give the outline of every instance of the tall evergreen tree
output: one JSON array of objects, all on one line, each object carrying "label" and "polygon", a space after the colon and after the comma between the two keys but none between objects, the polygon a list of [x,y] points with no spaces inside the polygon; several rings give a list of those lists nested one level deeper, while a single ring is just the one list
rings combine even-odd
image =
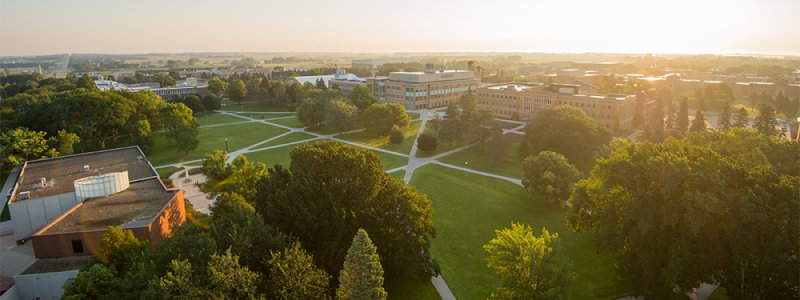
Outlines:
[{"label": "tall evergreen tree", "polygon": [[733,127],[740,128],[745,128],[749,127],[749,115],[746,109],[742,107],[737,110],[737,112],[733,126]]},{"label": "tall evergreen tree", "polygon": [[354,238],[346,256],[344,263],[344,267],[340,273],[339,279],[340,284],[336,292],[337,299],[387,299],[387,293],[383,287],[383,272],[376,246],[372,242],[367,233],[364,229],[359,229]]},{"label": "tall evergreen tree", "polygon": [[699,110],[697,110],[695,117],[695,118],[691,124],[691,126],[689,130],[692,132],[701,132],[706,130],[705,119],[703,113]]},{"label": "tall evergreen tree", "polygon": [[774,108],[766,103],[762,103],[759,108],[759,116],[755,120],[753,127],[761,133],[768,136],[775,136],[779,132],[774,128],[778,125],[775,117],[776,113]]},{"label": "tall evergreen tree", "polygon": [[680,104],[679,109],[677,113],[677,118],[675,124],[675,129],[681,134],[685,134],[689,126],[688,111],[688,101],[685,97]]},{"label": "tall evergreen tree", "polygon": [[720,130],[728,130],[732,128],[731,118],[730,103],[726,102],[722,105],[722,107],[718,120],[717,125],[717,129]]}]

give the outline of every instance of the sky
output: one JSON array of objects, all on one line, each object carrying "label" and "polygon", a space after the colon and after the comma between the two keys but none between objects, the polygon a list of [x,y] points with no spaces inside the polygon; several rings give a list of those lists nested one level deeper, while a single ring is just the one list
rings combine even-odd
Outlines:
[{"label": "sky", "polygon": [[182,52],[352,52],[361,53],[384,52],[571,52],[763,54],[800,54],[800,0],[538,0],[518,1],[496,0],[473,1],[469,0],[281,0],[167,0],[105,1],[87,0],[0,0],[0,56],[32,55],[66,53],[108,53],[112,54]]}]

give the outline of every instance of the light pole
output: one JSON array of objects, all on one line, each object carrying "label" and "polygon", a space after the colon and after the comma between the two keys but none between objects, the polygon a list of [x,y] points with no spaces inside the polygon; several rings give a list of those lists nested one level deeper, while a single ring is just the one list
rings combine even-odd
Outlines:
[{"label": "light pole", "polygon": [[[464,162],[465,166],[465,169],[469,169],[468,168],[468,162],[466,161]],[[465,170],[465,176],[467,176],[467,173],[469,173]]]},{"label": "light pole", "polygon": [[227,152],[229,152],[228,147],[228,138],[225,138],[226,153]]}]

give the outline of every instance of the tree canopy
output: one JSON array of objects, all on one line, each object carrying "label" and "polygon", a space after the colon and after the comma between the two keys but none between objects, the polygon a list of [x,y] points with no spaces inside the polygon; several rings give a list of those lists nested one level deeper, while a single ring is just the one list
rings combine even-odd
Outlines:
[{"label": "tree canopy", "polygon": [[526,139],[531,153],[538,153],[545,150],[559,153],[563,155],[580,170],[588,170],[594,161],[595,153],[601,146],[609,142],[611,137],[609,132],[603,127],[597,125],[593,120],[589,118],[580,110],[565,106],[558,106],[551,109],[542,110],[533,117],[526,128]]}]

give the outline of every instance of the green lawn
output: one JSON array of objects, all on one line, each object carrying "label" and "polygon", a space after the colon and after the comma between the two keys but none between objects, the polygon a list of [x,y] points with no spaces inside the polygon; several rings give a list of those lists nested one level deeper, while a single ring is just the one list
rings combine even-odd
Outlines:
[{"label": "green lawn", "polygon": [[260,145],[257,147],[258,149],[267,147],[272,146],[284,144],[299,141],[306,140],[314,138],[315,136],[306,133],[298,132],[294,132],[289,134],[268,142]]},{"label": "green lawn", "polygon": [[497,121],[499,126],[502,128],[506,129],[510,129],[515,128],[521,125],[521,124],[512,123],[512,122],[501,121]]},{"label": "green lawn", "polygon": [[412,182],[419,191],[429,195],[434,211],[433,218],[437,234],[431,249],[434,258],[440,263],[443,276],[458,299],[486,299],[495,288],[497,278],[486,266],[487,253],[481,247],[495,236],[494,230],[510,227],[512,222],[519,222],[530,225],[538,233],[544,226],[551,232],[557,232],[562,239],[563,253],[573,261],[578,278],[571,290],[570,299],[610,299],[628,295],[631,290],[619,276],[613,265],[611,256],[597,253],[589,235],[573,233],[564,227],[565,210],[551,206],[543,200],[528,194],[520,187],[508,182],[434,165],[428,165],[416,170]]},{"label": "green lawn", "polygon": [[708,299],[711,300],[728,300],[729,298],[726,289],[722,287],[718,287],[718,288],[714,290]]},{"label": "green lawn", "polygon": [[244,122],[248,121],[248,120],[234,116],[224,114],[220,113],[208,113],[210,114],[199,115],[195,116],[198,122],[199,126],[203,126],[212,125],[232,123],[240,122]]},{"label": "green lawn", "polygon": [[418,119],[420,118],[420,114],[419,113],[411,112],[407,112],[407,115],[408,113],[410,119],[413,120]]},{"label": "green lawn", "polygon": [[295,117],[292,118],[289,118],[273,120],[268,120],[268,122],[277,124],[293,128],[302,128],[307,127]]},{"label": "green lawn", "polygon": [[370,135],[363,131],[345,134],[336,137],[339,138],[365,145],[385,149],[391,151],[407,154],[409,154],[419,129],[420,122],[412,122],[410,126],[404,130],[404,136],[405,138],[403,142],[398,144],[390,144],[388,136],[375,137]]},{"label": "green lawn", "polygon": [[446,156],[439,159],[439,161],[464,168],[466,162],[468,162],[467,167],[472,169],[496,174],[520,179],[524,176],[521,166],[521,161],[518,159],[517,150],[519,143],[512,143],[505,152],[503,156],[498,159],[491,157],[482,151],[477,145],[461,151]]},{"label": "green lawn", "polygon": [[222,106],[220,110],[227,111],[253,112],[265,112],[286,111],[290,111],[290,109],[283,107],[277,107],[265,105],[264,103],[254,102],[245,102],[241,104],[237,104],[233,102],[229,102]]},{"label": "green lawn", "polygon": [[404,171],[406,170],[401,170],[397,171],[389,173],[387,174],[390,175],[392,177],[402,180],[406,172]]},{"label": "green lawn", "polygon": [[259,113],[236,113],[236,115],[238,115],[259,120],[263,120],[267,119],[283,117],[292,116],[294,115],[290,114],[273,112],[261,112]]},{"label": "green lawn", "polygon": [[287,130],[266,124],[256,123],[246,123],[242,124],[237,124],[204,128],[200,128],[198,138],[200,142],[197,148],[193,151],[187,154],[177,151],[173,142],[168,140],[163,133],[154,134],[154,146],[148,158],[154,166],[158,166],[194,160],[201,159],[208,153],[218,150],[225,150],[226,144],[225,139],[228,139],[228,148],[230,152],[249,146],[258,142],[287,131]]},{"label": "green lawn", "polygon": [[[263,162],[271,167],[276,163],[288,167],[290,162],[290,153],[292,149],[305,143],[301,143],[299,144],[295,144],[284,147],[280,147],[266,150],[258,151],[245,154],[248,158],[248,159]],[[377,155],[385,169],[391,169],[402,166],[407,164],[407,158],[391,154],[374,151],[373,153]]]}]

